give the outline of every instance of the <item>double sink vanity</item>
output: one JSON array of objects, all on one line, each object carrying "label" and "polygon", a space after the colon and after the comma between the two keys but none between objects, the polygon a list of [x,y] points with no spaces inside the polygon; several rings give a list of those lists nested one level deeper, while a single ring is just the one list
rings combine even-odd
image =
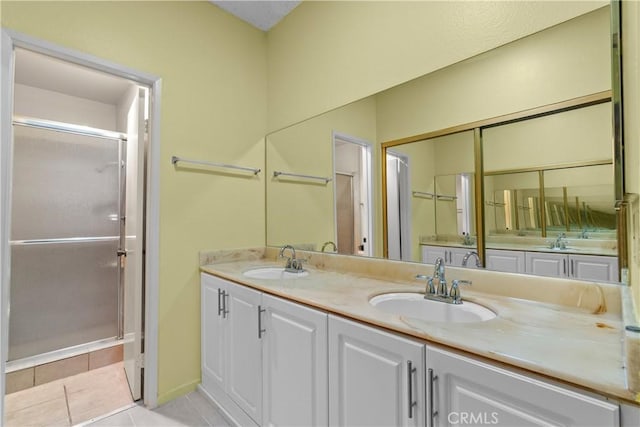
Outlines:
[{"label": "double sink vanity", "polygon": [[298,251],[297,258],[305,260],[304,267],[286,270],[278,248],[269,248],[201,253],[202,331],[202,389],[236,425],[423,425],[492,424],[510,426],[524,424],[618,426],[636,425],[640,414],[637,400],[639,341],[624,328],[633,312],[625,306],[627,288],[618,285],[536,277],[441,266],[448,294],[455,279],[462,304],[451,304],[423,297],[430,291],[427,276],[438,275],[431,265],[313,252]]}]

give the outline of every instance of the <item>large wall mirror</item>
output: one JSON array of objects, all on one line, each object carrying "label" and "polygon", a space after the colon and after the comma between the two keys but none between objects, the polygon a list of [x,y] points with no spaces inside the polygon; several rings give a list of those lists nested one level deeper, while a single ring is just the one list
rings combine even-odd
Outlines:
[{"label": "large wall mirror", "polygon": [[[454,264],[466,252],[477,251],[487,267],[506,271],[501,261],[490,265],[485,250],[544,251],[554,251],[552,244],[564,245],[563,257],[580,253],[617,258],[613,146],[612,142],[610,6],[606,6],[477,56],[278,131],[266,136],[267,182],[267,245],[272,246],[292,245],[310,250],[428,262],[431,248],[445,248],[444,256]],[[518,258],[516,272],[525,272],[527,260]]]}]

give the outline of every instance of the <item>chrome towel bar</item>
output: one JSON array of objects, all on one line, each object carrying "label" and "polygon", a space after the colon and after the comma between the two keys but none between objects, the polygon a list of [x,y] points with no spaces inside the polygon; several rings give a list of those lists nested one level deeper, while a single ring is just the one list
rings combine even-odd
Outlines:
[{"label": "chrome towel bar", "polygon": [[258,168],[253,168],[233,165],[222,163],[213,162],[196,160],[183,158],[175,156],[171,156],[171,162],[174,166],[179,162],[189,163],[208,166],[218,167],[251,172],[256,175],[262,170]]},{"label": "chrome towel bar", "polygon": [[333,178],[319,176],[309,175],[300,174],[294,173],[290,173],[278,171],[274,171],[273,173],[273,177],[284,176],[303,178],[307,179],[320,180],[325,182],[325,184],[333,180],[331,179]]}]

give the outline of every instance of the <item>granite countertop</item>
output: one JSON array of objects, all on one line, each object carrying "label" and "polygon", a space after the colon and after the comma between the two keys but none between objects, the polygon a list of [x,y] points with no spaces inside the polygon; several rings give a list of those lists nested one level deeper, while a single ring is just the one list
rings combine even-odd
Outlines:
[{"label": "granite countertop", "polygon": [[[494,272],[470,272],[452,268],[448,270],[448,278],[467,278],[473,276],[481,285],[462,289],[463,299],[481,304],[497,313],[497,317],[488,321],[473,323],[449,323],[429,322],[387,313],[372,306],[368,301],[373,296],[390,292],[424,292],[424,283],[412,280],[396,280],[373,278],[371,273],[406,268],[400,264],[410,265],[411,272],[430,266],[384,260],[360,261],[355,257],[335,256],[331,259],[325,254],[309,255],[308,276],[282,280],[249,279],[241,273],[248,269],[267,266],[282,266],[282,261],[276,262],[273,252],[260,255],[256,252],[246,260],[242,256],[201,258],[201,271],[208,273],[329,312],[368,323],[417,338],[481,356],[586,388],[599,393],[635,402],[637,398],[635,393],[627,388],[627,373],[625,365],[624,329],[620,307],[611,302],[621,294],[611,285],[590,285],[575,281],[568,287],[560,292],[570,302],[566,305],[527,299],[516,293],[516,297],[496,294],[489,283],[486,293],[481,281],[489,277],[519,278],[526,284],[524,292],[530,292],[528,284],[541,279]],[[349,266],[367,262],[369,267],[353,267],[356,271],[345,271]],[[592,289],[597,289],[601,302],[584,302],[594,299]],[[547,293],[550,281],[541,282],[541,292]],[[403,272],[402,277],[414,277]],[[608,304],[612,309],[602,309]]]}]

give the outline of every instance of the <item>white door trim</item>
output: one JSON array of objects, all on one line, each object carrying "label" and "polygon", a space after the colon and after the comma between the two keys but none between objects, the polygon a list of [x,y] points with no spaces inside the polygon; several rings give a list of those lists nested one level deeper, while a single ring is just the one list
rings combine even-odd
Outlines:
[{"label": "white door trim", "polygon": [[[10,229],[9,207],[12,134],[14,48],[19,47],[134,81],[151,89],[149,131],[147,186],[145,292],[145,312],[144,401],[145,405],[152,408],[157,406],[158,384],[158,316],[159,252],[159,227],[160,117],[161,77],[142,72],[81,52],[60,46],[44,40],[3,28],[1,36],[2,50],[1,56],[2,72],[0,76],[0,122],[2,123],[0,135],[0,200],[2,204],[0,211],[0,314],[2,321],[0,345],[0,397],[4,396],[5,386],[4,381],[5,363],[8,353],[8,326],[10,262],[8,247],[8,233]],[[0,421],[4,415],[4,399],[0,399]]]},{"label": "white door trim", "polygon": [[398,177],[399,191],[398,195],[400,203],[400,227],[401,249],[401,261],[412,261],[411,222],[411,218],[410,214],[411,210],[410,166],[410,159],[408,155],[388,148],[387,153],[397,158],[405,167],[400,169],[401,171]]},{"label": "white door trim", "polygon": [[374,244],[374,236],[373,232],[374,226],[375,212],[373,208],[373,178],[372,173],[373,167],[372,150],[373,144],[366,140],[348,135],[334,130],[332,132],[332,151],[333,171],[334,181],[333,179],[334,192],[333,210],[334,220],[334,242],[337,242],[337,232],[336,191],[336,182],[335,178],[336,170],[335,147],[336,139],[361,146],[366,150],[367,156],[367,170],[365,171],[367,184],[367,195],[368,225],[367,248],[368,256],[373,256]]}]

